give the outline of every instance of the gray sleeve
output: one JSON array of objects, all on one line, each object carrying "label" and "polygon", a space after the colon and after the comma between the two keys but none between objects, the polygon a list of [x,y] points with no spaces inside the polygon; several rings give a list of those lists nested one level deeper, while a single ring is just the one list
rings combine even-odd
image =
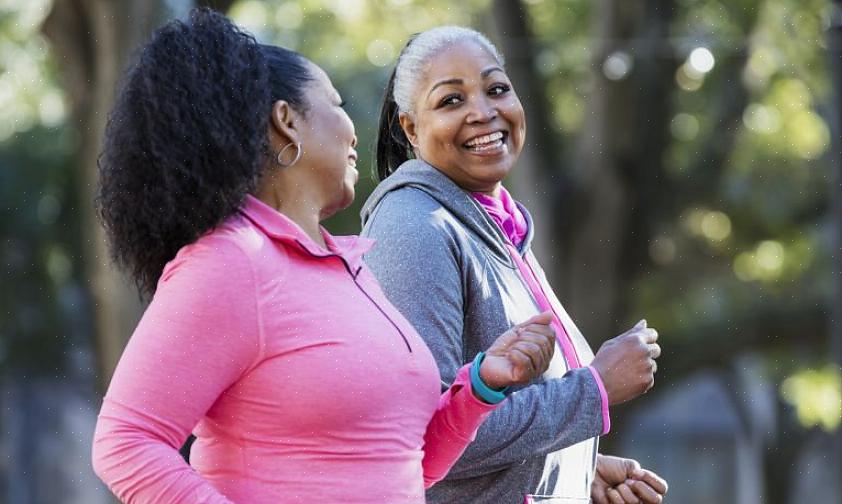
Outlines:
[{"label": "gray sleeve", "polygon": [[[379,281],[387,297],[413,325],[426,342],[437,362],[444,382],[451,383],[459,368],[474,356],[463,355],[464,292],[458,245],[458,234],[448,227],[447,221],[432,213],[419,212],[417,205],[396,205],[392,195],[388,195],[364,228],[363,234],[378,241],[364,259]],[[575,369],[561,377],[530,385],[514,393],[492,413],[479,430],[477,436],[448,475],[447,479],[470,478],[499,471],[533,457],[541,456],[599,435],[602,430],[601,400],[599,390],[589,369]]]}]

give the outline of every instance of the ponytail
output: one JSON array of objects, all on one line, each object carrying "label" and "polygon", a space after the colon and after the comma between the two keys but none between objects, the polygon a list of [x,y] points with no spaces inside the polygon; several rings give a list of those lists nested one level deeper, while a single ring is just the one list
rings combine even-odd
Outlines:
[{"label": "ponytail", "polygon": [[385,92],[380,115],[376,151],[376,176],[379,181],[384,180],[396,170],[403,163],[412,158],[412,149],[407,137],[402,128],[399,119],[400,111],[394,97],[394,83],[397,70],[397,65],[391,75]]}]

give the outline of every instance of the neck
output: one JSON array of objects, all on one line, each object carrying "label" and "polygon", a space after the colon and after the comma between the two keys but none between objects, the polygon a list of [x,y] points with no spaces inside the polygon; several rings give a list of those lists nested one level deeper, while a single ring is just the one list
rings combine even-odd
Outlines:
[{"label": "neck", "polygon": [[[258,188],[254,195],[263,202],[272,207],[294,222],[318,245],[326,249],[327,247],[319,225],[322,210],[314,203],[305,190],[301,190],[296,193],[292,191],[281,191],[276,183],[263,183]],[[296,187],[294,184],[287,187]]]},{"label": "neck", "polygon": [[473,192],[481,193],[494,198],[499,199],[501,191],[502,183],[498,182],[491,188],[478,190]]}]

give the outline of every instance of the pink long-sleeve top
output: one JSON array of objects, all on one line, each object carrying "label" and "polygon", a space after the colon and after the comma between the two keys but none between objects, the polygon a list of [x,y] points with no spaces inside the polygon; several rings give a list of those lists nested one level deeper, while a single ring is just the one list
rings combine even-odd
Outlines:
[{"label": "pink long-sleeve top", "polygon": [[[323,230],[327,251],[318,245],[290,220],[250,195],[240,213],[184,249],[165,267],[155,295],[126,348],[102,404],[93,445],[94,470],[124,503],[222,503],[355,502],[424,503],[424,488],[441,479],[474,436],[479,425],[494,407],[474,398],[466,365],[446,394],[441,394],[439,373],[431,353],[411,325],[389,303],[361,258],[374,242],[360,237],[332,237]],[[191,468],[177,451],[191,431],[198,437],[191,450]]]}]

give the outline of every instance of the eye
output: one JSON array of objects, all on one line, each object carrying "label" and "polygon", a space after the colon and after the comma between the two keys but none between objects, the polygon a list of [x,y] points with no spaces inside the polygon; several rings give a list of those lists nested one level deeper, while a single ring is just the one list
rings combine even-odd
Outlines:
[{"label": "eye", "polygon": [[488,94],[492,96],[497,96],[502,95],[506,93],[511,90],[511,86],[502,83],[498,83],[491,86],[488,91]]},{"label": "eye", "polygon": [[342,100],[341,102],[340,100],[339,107],[343,107],[343,109],[346,105],[348,103],[344,100]]},{"label": "eye", "polygon": [[460,95],[456,94],[448,95],[441,100],[439,104],[439,107],[455,105],[462,101]]}]

